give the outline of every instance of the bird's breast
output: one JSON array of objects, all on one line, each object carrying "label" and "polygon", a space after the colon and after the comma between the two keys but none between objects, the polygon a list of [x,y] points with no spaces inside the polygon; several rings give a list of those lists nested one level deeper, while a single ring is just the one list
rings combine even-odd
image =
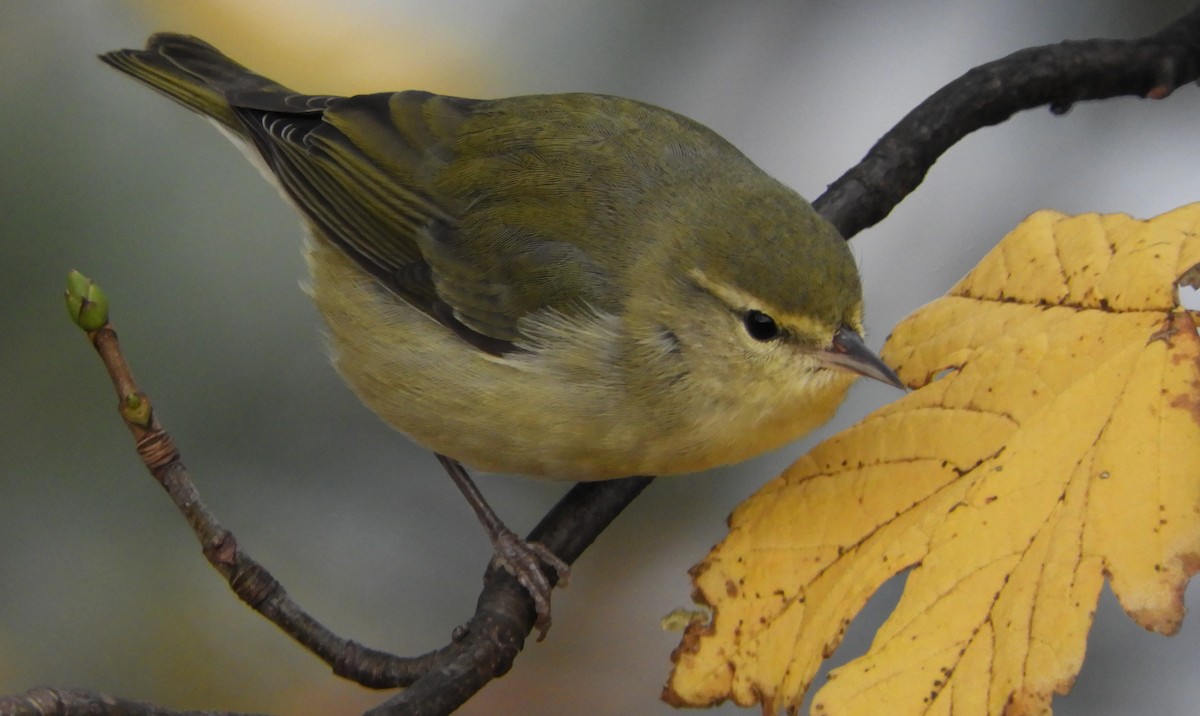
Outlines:
[{"label": "bird's breast", "polygon": [[524,475],[537,478],[587,481],[644,474],[659,475],[693,472],[739,461],[779,446],[827,419],[844,393],[844,385],[810,405],[780,406],[766,414],[761,407],[734,408],[704,397],[702,385],[689,385],[686,371],[665,374],[662,390],[633,389],[618,369],[615,342],[608,332],[621,330],[612,316],[597,316],[598,323],[574,338],[546,349],[495,356],[481,352],[386,289],[339,250],[314,237],[308,251],[312,296],[326,323],[333,362],[342,376],[367,406],[393,427],[428,449],[453,457],[479,470]]}]

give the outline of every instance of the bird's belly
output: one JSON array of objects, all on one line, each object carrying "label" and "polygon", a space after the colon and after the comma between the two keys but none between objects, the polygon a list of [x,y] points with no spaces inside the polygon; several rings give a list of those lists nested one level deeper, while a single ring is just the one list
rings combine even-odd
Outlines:
[{"label": "bird's belly", "polygon": [[636,475],[660,475],[693,472],[746,459],[779,446],[826,420],[840,401],[848,381],[817,404],[782,405],[771,415],[758,410],[698,409],[687,415],[667,415],[653,406],[628,404],[619,389],[567,380],[530,365],[485,354],[386,290],[337,249],[314,240],[309,252],[313,297],[327,324],[333,361],[341,374],[366,405],[392,426],[423,446],[480,470],[562,480],[600,480]]}]

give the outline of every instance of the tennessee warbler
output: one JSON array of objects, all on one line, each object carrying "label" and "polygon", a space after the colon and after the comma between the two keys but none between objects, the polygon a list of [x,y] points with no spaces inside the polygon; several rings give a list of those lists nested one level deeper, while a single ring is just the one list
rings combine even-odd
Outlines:
[{"label": "tennessee warbler", "polygon": [[522,542],[496,519],[457,461],[485,470],[551,479],[584,480],[691,472],[743,460],[796,438],[829,418],[857,374],[900,386],[895,374],[862,343],[862,285],[844,239],[804,199],[765,174],[718,134],[688,118],[633,100],[583,93],[475,100],[411,91],[345,97],[299,94],[248,70],[197,38],[167,33],[151,36],[146,49],[103,54],[103,61],[210,119],[247,149],[308,221],[311,293],[327,325],[335,366],[361,399],[386,422],[438,454],[490,530],[498,553],[535,598],[543,631],[549,620],[549,590],[538,561],[565,573],[566,565],[537,546]]}]

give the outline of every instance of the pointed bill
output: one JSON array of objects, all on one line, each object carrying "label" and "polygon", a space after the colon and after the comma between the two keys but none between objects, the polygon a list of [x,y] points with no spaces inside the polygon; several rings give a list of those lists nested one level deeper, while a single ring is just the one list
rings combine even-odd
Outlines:
[{"label": "pointed bill", "polygon": [[881,358],[868,348],[859,333],[843,325],[835,334],[832,345],[820,354],[821,359],[830,366],[850,371],[869,378],[875,379],[903,390],[907,389],[891,368],[884,363]]}]

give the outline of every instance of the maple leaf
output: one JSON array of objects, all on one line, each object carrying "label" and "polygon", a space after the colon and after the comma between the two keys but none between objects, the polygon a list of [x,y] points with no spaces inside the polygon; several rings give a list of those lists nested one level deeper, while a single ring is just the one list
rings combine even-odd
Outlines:
[{"label": "maple leaf", "polygon": [[1126,613],[1144,628],[1173,635],[1182,623],[1185,583],[1200,567],[1200,341],[1192,313],[1177,306],[1177,282],[1195,282],[1200,260],[1200,203],[1145,221],[1119,215],[1035,213],[1009,234],[946,296],[917,311],[897,327],[882,353],[914,391],[818,446],[733,512],[729,535],[692,571],[698,602],[713,607],[712,622],[692,624],[685,633],[664,698],[674,704],[761,703],[765,713],[797,709],[823,660],[837,647],[851,619],[885,580],[911,567],[902,598],[864,655],[833,671],[813,701],[816,714],[1049,714],[1052,694],[1067,692],[1079,670],[1100,589],[1106,576]]}]

